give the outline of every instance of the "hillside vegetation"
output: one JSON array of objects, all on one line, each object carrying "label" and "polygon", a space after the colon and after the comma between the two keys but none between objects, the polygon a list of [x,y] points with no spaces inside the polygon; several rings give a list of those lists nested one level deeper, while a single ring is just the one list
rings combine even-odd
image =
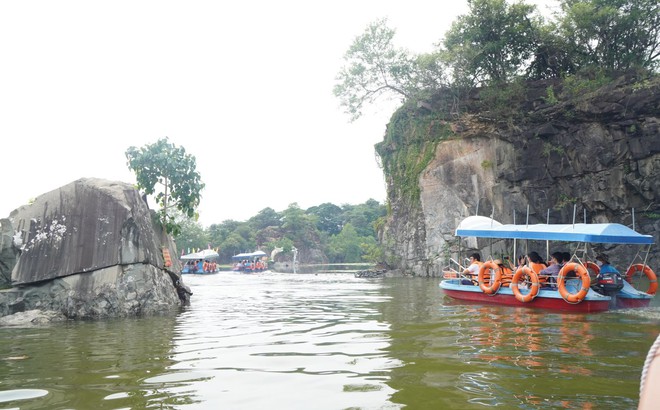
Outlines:
[{"label": "hillside vegetation", "polygon": [[256,215],[245,221],[228,220],[205,228],[191,219],[184,218],[182,224],[182,232],[176,239],[177,248],[185,253],[193,249],[218,248],[221,262],[228,263],[233,255],[258,249],[270,254],[273,249],[282,248],[278,258],[292,258],[291,248],[295,247],[299,250],[298,259],[304,263],[341,263],[374,262],[381,259],[381,253],[376,241],[376,227],[385,215],[385,207],[377,201],[371,199],[362,204],[356,205],[345,204],[341,206],[330,203],[326,203],[303,210],[295,202],[282,212],[277,212],[271,208],[265,208]]}]

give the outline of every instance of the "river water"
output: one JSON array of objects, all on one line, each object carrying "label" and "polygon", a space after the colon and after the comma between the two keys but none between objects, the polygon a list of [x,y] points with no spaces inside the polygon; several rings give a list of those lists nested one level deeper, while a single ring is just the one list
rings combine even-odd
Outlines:
[{"label": "river water", "polygon": [[348,273],[296,274],[262,273],[253,275],[223,272],[213,275],[187,275],[184,281],[193,289],[192,306],[174,314],[146,318],[65,323],[31,328],[0,328],[0,409],[402,409],[482,409],[495,406],[507,409],[633,409],[637,408],[640,374],[647,353],[660,329],[660,303],[656,300],[650,308],[594,314],[562,314],[539,310],[457,303],[444,296],[436,279],[385,278],[359,279]]}]

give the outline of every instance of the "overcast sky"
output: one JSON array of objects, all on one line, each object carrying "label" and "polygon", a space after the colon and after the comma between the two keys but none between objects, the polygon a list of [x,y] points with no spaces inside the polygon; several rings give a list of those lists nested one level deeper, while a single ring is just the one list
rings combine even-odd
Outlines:
[{"label": "overcast sky", "polygon": [[370,22],[387,17],[389,26],[396,29],[395,44],[416,53],[431,51],[457,15],[467,13],[467,0],[449,2],[368,0],[300,1],[289,0],[215,1],[26,1],[10,0],[0,2],[0,163],[2,167],[2,188],[0,192],[0,218],[41,194],[87,176],[134,183],[136,178],[126,166],[125,149],[150,144],[165,136],[197,158],[197,167],[206,185],[199,210],[203,226],[231,219],[244,221],[268,206],[279,212],[295,201],[302,209],[323,203],[358,204],[371,198],[385,202],[385,181],[375,159],[374,144],[381,141],[394,106],[386,102],[368,111],[363,118],[351,124],[331,92],[346,50]]}]

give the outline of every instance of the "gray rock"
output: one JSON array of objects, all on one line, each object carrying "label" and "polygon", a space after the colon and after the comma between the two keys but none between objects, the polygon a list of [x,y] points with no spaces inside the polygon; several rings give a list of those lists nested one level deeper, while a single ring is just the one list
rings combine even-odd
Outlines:
[{"label": "gray rock", "polygon": [[94,179],[80,179],[70,184],[40,196],[32,204],[13,211],[8,219],[3,220],[2,231],[7,233],[18,232],[13,239],[14,260],[5,252],[0,255],[0,266],[11,266],[11,289],[0,290],[0,316],[35,309],[58,312],[69,318],[121,317],[156,313],[176,308],[189,301],[189,294],[183,291],[179,260],[174,259],[171,266],[166,266],[162,249],[167,249],[172,256],[177,254],[173,242],[152,221],[151,212],[134,187],[125,183]]},{"label": "gray rock", "polygon": [[0,317],[0,326],[6,326],[21,327],[48,324],[54,322],[59,322],[67,320],[63,314],[52,311],[30,310],[2,317]]}]

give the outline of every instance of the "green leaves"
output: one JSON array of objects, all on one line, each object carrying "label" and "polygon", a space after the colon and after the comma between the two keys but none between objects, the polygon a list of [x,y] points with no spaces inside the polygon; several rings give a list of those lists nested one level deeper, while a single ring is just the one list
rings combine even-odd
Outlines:
[{"label": "green leaves", "polygon": [[574,46],[574,55],[577,65],[583,68],[587,66],[598,67],[611,71],[616,70],[626,70],[630,68],[643,68],[654,69],[658,67],[658,57],[660,53],[660,3],[656,0],[560,0],[564,15],[560,20],[561,33]]},{"label": "green leaves", "polygon": [[470,14],[461,16],[453,23],[451,28],[446,34],[443,44],[446,58],[454,70],[454,81],[460,84],[476,84],[507,82],[520,72],[524,62],[531,57],[535,46],[539,23],[531,16],[536,7],[522,3],[510,5],[504,0],[469,0]]},{"label": "green leaves", "polygon": [[375,224],[379,221],[381,227],[386,213],[386,208],[377,201],[369,198],[364,204],[338,206],[331,203],[326,203],[303,210],[295,203],[290,204],[287,209],[277,212],[270,208],[265,208],[247,221],[243,222],[228,220],[218,224],[212,224],[206,231],[193,221],[181,221],[182,234],[175,239],[179,249],[186,249],[192,247],[205,247],[207,243],[219,248],[220,259],[228,262],[233,254],[260,249],[268,253],[275,248],[284,248],[284,252],[290,252],[294,246],[302,251],[321,252],[327,256],[330,262],[363,262],[367,256],[373,262],[383,252],[378,249]]},{"label": "green leaves", "polygon": [[168,141],[167,136],[152,144],[137,148],[133,146],[129,147],[125,153],[128,167],[136,173],[137,187],[147,195],[153,195],[156,202],[160,207],[158,212],[160,220],[167,232],[176,236],[180,231],[180,227],[174,216],[174,209],[178,210],[184,215],[191,218],[195,216],[195,211],[201,200],[201,192],[205,185],[201,181],[200,175],[196,170],[196,158],[186,153],[184,147],[178,147]]},{"label": "green leaves", "polygon": [[660,66],[660,3],[656,0],[558,0],[561,10],[547,23],[536,11],[536,7],[523,1],[491,0],[468,0],[470,11],[455,20],[434,52],[415,56],[395,47],[393,41],[395,31],[387,26],[387,19],[379,20],[369,25],[361,36],[356,37],[343,58],[346,63],[337,76],[333,92],[340,100],[340,106],[355,120],[361,116],[364,108],[384,98],[400,97],[402,101],[429,99],[440,91],[460,97],[475,86],[499,86],[520,79],[540,79],[564,77],[598,69],[608,73],[636,69],[656,71]]},{"label": "green leaves", "polygon": [[333,89],[334,95],[340,99],[340,104],[351,117],[352,122],[361,116],[364,105],[374,103],[378,98],[397,95],[404,99],[409,97],[415,89],[415,73],[416,69],[415,60],[404,50],[395,48],[392,42],[395,31],[387,26],[387,20],[383,19],[370,24],[362,35],[357,37],[349,48],[344,57],[346,64],[340,71],[336,78],[338,82]]}]

